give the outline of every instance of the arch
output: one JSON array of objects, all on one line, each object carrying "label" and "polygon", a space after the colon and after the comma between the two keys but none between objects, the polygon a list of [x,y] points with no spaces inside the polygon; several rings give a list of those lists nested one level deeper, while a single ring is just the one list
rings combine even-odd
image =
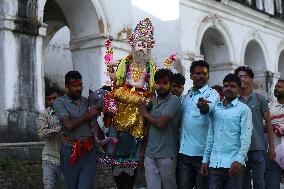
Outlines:
[{"label": "arch", "polygon": [[[282,60],[282,57],[281,57],[284,51],[284,40],[282,40],[278,46],[277,50],[276,59],[277,57],[276,61],[278,61],[276,65],[276,66],[275,70],[278,70],[278,72],[283,73],[282,75],[281,73],[281,77],[283,77],[284,75],[284,69],[281,68],[281,70],[279,66],[280,66],[280,62],[283,62],[279,60]],[[284,65],[284,62],[283,63]]]},{"label": "arch", "polygon": [[[101,0],[83,0],[80,2],[86,1],[90,2],[92,6],[88,6],[87,8],[93,8],[95,9],[95,13],[100,22],[104,27],[101,27],[101,33],[108,34],[107,20],[107,16],[104,9],[103,5],[101,2]],[[38,18],[40,22],[43,22],[44,12],[44,10],[46,3],[49,0],[39,0],[37,1],[38,7]],[[60,1],[65,1],[69,2],[66,0],[62,0]],[[73,0],[74,3],[75,2],[76,4],[76,0],[75,1]],[[80,4],[78,4],[77,9],[79,5],[80,7]],[[70,0],[69,3],[72,1]],[[85,9],[80,9],[83,10]]]},{"label": "arch", "polygon": [[265,44],[262,38],[258,32],[256,31],[251,31],[251,33],[250,31],[245,39],[244,39],[241,51],[241,55],[240,60],[241,65],[245,65],[245,55],[248,44],[252,41],[255,41],[259,46],[263,54],[265,63],[265,68],[267,71],[269,67],[268,67],[267,63],[269,59],[268,56],[267,50],[265,46]]},{"label": "arch", "polygon": [[[72,68],[81,72],[84,84],[84,95],[87,95],[89,87],[94,85],[99,86],[104,82],[105,78],[101,77],[105,75],[102,62],[102,50],[103,46],[97,45],[102,37],[108,34],[107,29],[108,29],[107,25],[106,16],[101,1],[95,0],[82,0],[79,4],[77,0],[46,0],[45,3],[43,18],[43,22],[47,23],[47,33],[43,43],[43,50],[45,50],[54,34],[59,31],[62,27],[67,26],[69,30],[67,36],[70,32],[69,44],[67,48],[71,50],[71,58],[63,59],[66,61],[72,60]],[[95,69],[99,70],[98,74],[93,74]],[[54,66],[55,61],[48,61]],[[65,75],[66,73],[62,71],[61,75]],[[44,61],[48,59],[43,57]],[[60,49],[65,48],[66,47],[60,47]],[[47,6],[53,7],[51,9]]]},{"label": "arch", "polygon": [[[264,44],[263,41],[260,36],[257,32],[251,32],[247,38],[245,40],[243,44],[242,51],[241,63],[242,65],[246,65],[251,67],[255,75],[253,82],[253,89],[257,92],[261,94],[265,94],[266,97],[269,97],[271,94],[272,83],[272,79],[267,71],[269,70],[267,65],[268,55]],[[270,68],[271,70],[274,68]]]},{"label": "arch", "polygon": [[223,37],[228,48],[229,57],[229,61],[232,62],[234,62],[235,56],[233,48],[232,40],[230,32],[227,29],[222,21],[215,15],[211,15],[205,17],[200,24],[197,32],[195,48],[197,54],[201,54],[200,52],[200,48],[205,32],[210,28],[216,29]]}]

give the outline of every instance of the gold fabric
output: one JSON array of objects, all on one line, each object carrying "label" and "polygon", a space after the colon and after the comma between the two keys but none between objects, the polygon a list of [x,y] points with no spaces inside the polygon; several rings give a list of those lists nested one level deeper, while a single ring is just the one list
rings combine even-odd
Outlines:
[{"label": "gold fabric", "polygon": [[140,100],[146,100],[142,93],[144,92],[140,91],[134,91],[129,88],[125,86],[121,87],[120,87],[115,91],[114,96],[118,103],[118,107],[119,111],[116,114],[114,118],[114,126],[117,131],[128,132],[137,138],[143,138],[143,129],[144,119],[142,115],[140,113],[137,105]]}]

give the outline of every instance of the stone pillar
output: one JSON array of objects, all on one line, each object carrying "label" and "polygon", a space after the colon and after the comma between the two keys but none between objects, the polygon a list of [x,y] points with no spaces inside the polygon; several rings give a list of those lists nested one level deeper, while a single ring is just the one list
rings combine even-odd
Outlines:
[{"label": "stone pillar", "polygon": [[1,18],[0,23],[0,68],[1,66],[0,82],[2,98],[0,100],[0,142],[24,142],[35,141],[37,140],[37,136],[35,128],[36,124],[36,118],[39,110],[43,109],[43,97],[42,58],[42,36],[45,35],[45,27],[38,21],[37,12],[37,0],[24,0],[20,1],[12,0],[7,1],[0,1],[0,14]]}]

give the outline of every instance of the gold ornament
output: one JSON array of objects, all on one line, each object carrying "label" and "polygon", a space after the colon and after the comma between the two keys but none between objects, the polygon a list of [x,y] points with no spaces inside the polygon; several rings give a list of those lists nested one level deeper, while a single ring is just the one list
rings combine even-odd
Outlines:
[{"label": "gold ornament", "polygon": [[140,79],[143,74],[144,72],[145,74],[145,67],[141,70],[137,67],[135,67],[132,63],[132,72],[131,76],[134,81],[136,82]]}]

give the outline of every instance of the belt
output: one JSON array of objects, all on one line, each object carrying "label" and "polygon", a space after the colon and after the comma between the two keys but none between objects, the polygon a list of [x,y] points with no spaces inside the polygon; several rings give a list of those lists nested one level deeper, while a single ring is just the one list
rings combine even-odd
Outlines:
[{"label": "belt", "polygon": [[69,137],[63,136],[62,135],[63,140],[67,141],[71,141],[72,143],[72,151],[70,156],[69,163],[71,165],[75,165],[80,158],[86,153],[92,150],[93,146],[93,138],[91,137],[85,139],[77,140],[70,139]]}]

